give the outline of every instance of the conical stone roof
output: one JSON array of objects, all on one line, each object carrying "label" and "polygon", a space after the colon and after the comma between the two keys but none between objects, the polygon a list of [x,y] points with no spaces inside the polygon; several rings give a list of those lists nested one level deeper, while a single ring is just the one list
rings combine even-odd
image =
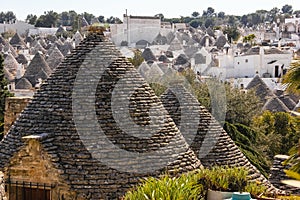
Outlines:
[{"label": "conical stone roof", "polygon": [[7,43],[8,43],[7,40],[2,37],[2,35],[0,35],[0,43],[4,45]]},{"label": "conical stone roof", "polygon": [[38,52],[46,53],[46,51],[44,47],[40,44],[40,41],[38,41],[35,46],[31,48],[31,54],[33,55],[37,53]]},{"label": "conical stone roof", "polygon": [[168,42],[166,37],[161,35],[159,32],[158,34],[154,39],[152,43],[154,45],[164,45],[168,43],[166,42]]},{"label": "conical stone roof", "polygon": [[90,34],[56,69],[35,95],[31,102],[23,112],[0,144],[0,168],[6,167],[14,154],[24,145],[23,136],[36,135],[42,147],[49,155],[53,164],[58,170],[60,178],[79,196],[91,199],[118,199],[130,188],[138,183],[140,179],[149,176],[157,176],[166,171],[170,173],[190,171],[201,166],[200,162],[189,148],[183,137],[172,120],[164,109],[161,103],[149,86],[130,63],[123,57],[113,44],[105,39],[102,34]]},{"label": "conical stone roof", "polygon": [[7,42],[8,43],[5,43],[3,50],[5,52],[10,53],[16,58],[18,55],[13,46],[11,45]]},{"label": "conical stone roof", "polygon": [[176,37],[175,37],[170,44],[169,49],[168,47],[168,51],[174,51],[183,50],[183,48],[178,38]]},{"label": "conical stone roof", "polygon": [[25,55],[23,54],[18,54],[18,57],[16,58],[17,62],[21,64],[26,65],[28,64],[28,61]]},{"label": "conical stone roof", "polygon": [[10,82],[14,81],[15,80],[15,76],[9,72],[5,67],[4,70],[3,68],[5,78]]},{"label": "conical stone roof", "polygon": [[15,86],[16,89],[32,89],[32,85],[26,78],[22,78],[19,80],[18,81]]},{"label": "conical stone roof", "polygon": [[20,36],[18,33],[14,33],[16,34],[11,38],[10,43],[12,46],[17,47],[21,47],[25,48],[26,46],[25,42],[24,41]]},{"label": "conical stone roof", "polygon": [[73,39],[75,42],[75,46],[79,45],[79,44],[83,39],[83,38],[79,31],[78,31],[74,34]]},{"label": "conical stone roof", "polygon": [[18,68],[19,63],[16,60],[11,53],[10,53],[6,55],[4,61],[4,68],[6,68],[11,74],[15,76]]},{"label": "conical stone roof", "polygon": [[47,63],[52,70],[52,71],[63,61],[64,57],[63,55],[57,47],[53,47],[55,48],[51,49],[49,56],[46,60]]},{"label": "conical stone roof", "polygon": [[37,77],[36,77],[42,70],[49,76],[52,72],[52,71],[46,62],[43,56],[38,52],[37,52],[31,62],[26,69],[24,76],[26,78],[30,81],[33,86],[36,85],[37,81]]},{"label": "conical stone roof", "polygon": [[258,171],[256,167],[252,165],[235,144],[234,142],[221,126],[205,107],[201,106],[195,97],[182,86],[180,85],[172,85],[165,93],[160,96],[162,102],[177,126],[185,137],[193,150],[200,160],[204,167],[210,167],[215,165],[222,166],[228,166],[232,167],[239,166],[245,166],[250,172],[250,176],[251,180],[256,180],[262,182],[269,187],[270,191],[275,189],[263,175]]},{"label": "conical stone roof", "polygon": [[223,48],[224,46],[227,42],[227,40],[225,36],[223,35],[219,36],[216,40],[216,41],[214,45],[219,49]]},{"label": "conical stone roof", "polygon": [[146,48],[142,53],[141,55],[145,60],[146,61],[156,61],[156,57],[155,56],[150,48]]},{"label": "conical stone roof", "polygon": [[145,62],[142,62],[140,66],[138,67],[138,71],[144,79],[145,77],[146,79],[147,73],[150,69],[149,65]]},{"label": "conical stone roof", "polygon": [[160,79],[164,74],[164,73],[155,61],[151,66],[149,70],[146,73],[146,78],[145,78],[147,81],[149,83],[157,81],[161,80]]},{"label": "conical stone roof", "polygon": [[296,104],[288,95],[283,95],[277,98],[281,99],[279,100],[282,101],[289,110],[293,110],[295,108]]},{"label": "conical stone roof", "polygon": [[256,93],[257,96],[264,102],[266,102],[268,97],[274,96],[273,95],[272,91],[271,91],[263,80],[257,75],[250,81],[251,82],[247,85],[246,89],[254,89]]},{"label": "conical stone roof", "polygon": [[277,97],[273,97],[273,98],[268,99],[266,103],[265,104],[262,109],[264,110],[268,110],[272,112],[288,112],[290,111],[288,107]]}]

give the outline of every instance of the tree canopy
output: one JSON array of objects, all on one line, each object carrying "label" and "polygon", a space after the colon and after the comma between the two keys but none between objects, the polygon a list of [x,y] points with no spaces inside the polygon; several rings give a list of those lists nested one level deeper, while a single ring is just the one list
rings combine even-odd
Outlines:
[{"label": "tree canopy", "polygon": [[12,96],[12,95],[8,90],[7,86],[8,82],[6,78],[5,79],[4,69],[4,65],[3,67],[4,60],[2,54],[0,54],[0,139],[2,139],[4,128],[4,119],[5,103],[6,97]]},{"label": "tree canopy", "polygon": [[5,12],[0,12],[0,23],[5,23],[3,22],[8,23],[14,23],[16,20],[16,16],[12,11],[9,11]]}]

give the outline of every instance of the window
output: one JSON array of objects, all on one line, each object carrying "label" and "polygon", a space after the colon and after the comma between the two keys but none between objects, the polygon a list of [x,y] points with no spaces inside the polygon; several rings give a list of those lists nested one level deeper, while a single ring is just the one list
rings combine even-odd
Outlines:
[{"label": "window", "polygon": [[237,62],[238,66],[240,63],[241,62]]},{"label": "window", "polygon": [[274,76],[277,78],[278,78],[280,74],[279,70],[279,66],[277,64],[275,67],[275,72]]},{"label": "window", "polygon": [[7,180],[5,189],[8,195],[9,199],[10,200],[51,200],[51,189],[55,186],[46,184],[40,183],[36,183],[20,181],[13,181]]},{"label": "window", "polygon": [[248,63],[248,59],[245,59],[245,62]]},{"label": "window", "polygon": [[12,187],[9,197],[9,199],[15,200],[13,199],[31,200],[50,200],[50,190],[44,189],[35,188],[19,187],[14,187],[13,189]]}]

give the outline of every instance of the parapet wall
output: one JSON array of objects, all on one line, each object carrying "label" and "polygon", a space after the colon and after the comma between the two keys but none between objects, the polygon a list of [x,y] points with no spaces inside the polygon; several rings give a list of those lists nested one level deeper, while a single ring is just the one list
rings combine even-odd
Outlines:
[{"label": "parapet wall", "polygon": [[33,98],[29,97],[8,97],[10,98],[6,98],[5,108],[4,123],[4,135],[7,134],[7,133],[19,115],[24,109],[31,100]]}]

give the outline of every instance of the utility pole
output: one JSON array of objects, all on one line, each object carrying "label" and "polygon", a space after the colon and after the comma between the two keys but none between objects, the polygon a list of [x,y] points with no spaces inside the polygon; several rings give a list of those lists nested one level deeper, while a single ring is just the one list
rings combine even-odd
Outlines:
[{"label": "utility pole", "polygon": [[126,10],[127,25],[127,29],[126,27],[127,33],[127,46],[129,46],[129,18],[127,13],[127,9]]}]

